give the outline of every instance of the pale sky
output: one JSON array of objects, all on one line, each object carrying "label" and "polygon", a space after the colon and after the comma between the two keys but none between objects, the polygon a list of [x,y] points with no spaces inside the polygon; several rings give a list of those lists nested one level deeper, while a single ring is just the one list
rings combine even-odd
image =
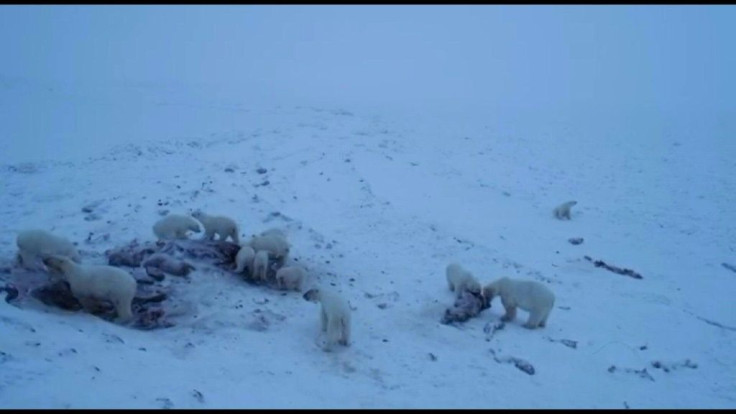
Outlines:
[{"label": "pale sky", "polygon": [[370,103],[375,105],[544,106],[575,109],[593,106],[619,108],[666,106],[680,110],[725,111],[734,109],[736,61],[736,6],[646,6],[642,5],[520,6],[479,5],[471,6],[312,5],[298,6],[182,6],[109,5],[87,6],[4,6],[0,6],[0,74],[72,82],[147,82],[170,85],[195,84],[244,94],[255,93],[285,102],[300,100],[344,104]]}]

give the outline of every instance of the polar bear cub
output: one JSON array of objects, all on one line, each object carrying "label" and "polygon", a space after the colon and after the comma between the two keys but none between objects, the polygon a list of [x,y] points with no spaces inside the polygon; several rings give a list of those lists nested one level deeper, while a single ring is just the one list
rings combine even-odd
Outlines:
[{"label": "polar bear cub", "polygon": [[129,321],[133,318],[132,307],[132,302],[135,295],[137,286],[134,277],[124,270],[115,267],[104,265],[85,265],[77,264],[65,256],[51,256],[44,259],[44,264],[61,272],[65,280],[69,283],[72,293],[86,309],[91,299],[103,299],[111,301],[117,310],[118,321],[123,322]]},{"label": "polar bear cub", "polygon": [[195,233],[201,233],[199,223],[191,217],[184,215],[170,214],[155,223],[152,230],[159,240],[182,239],[187,239],[186,231],[191,231]]},{"label": "polar bear cub", "polygon": [[334,292],[319,288],[314,288],[307,291],[303,296],[305,300],[316,303],[321,303],[320,319],[321,323],[321,332],[325,332],[327,336],[327,340],[324,350],[329,352],[336,343],[345,346],[349,346],[351,327],[351,319],[350,308],[347,302],[340,296]]},{"label": "polar bear cub", "polygon": [[512,279],[507,277],[503,277],[490,283],[483,288],[483,296],[489,305],[495,296],[500,296],[503,307],[504,306],[506,313],[501,319],[506,322],[515,320],[517,307],[529,312],[529,317],[524,327],[531,329],[545,326],[549,315],[554,305],[555,299],[554,293],[545,285],[536,281]]},{"label": "polar bear cub", "polygon": [[288,266],[280,268],[277,272],[275,276],[278,288],[300,291],[304,278],[305,272],[301,267],[295,266]]},{"label": "polar bear cub", "polygon": [[81,263],[81,258],[74,244],[65,238],[55,235],[43,230],[34,229],[22,231],[17,235],[16,243],[19,250],[18,254],[24,267],[31,268],[41,260],[52,255],[56,255],[68,257],[77,263]]},{"label": "polar bear cub", "polygon": [[285,231],[281,229],[277,228],[272,228],[262,232],[260,235],[263,236],[275,236],[283,238],[284,240],[288,239]]},{"label": "polar bear cub", "polygon": [[239,274],[245,271],[248,275],[253,273],[253,263],[255,256],[255,252],[253,248],[247,245],[242,245],[237,254],[235,259],[236,267],[234,271]]},{"label": "polar bear cub", "polygon": [[250,246],[256,251],[264,250],[269,252],[270,256],[276,259],[279,267],[283,266],[289,254],[290,246],[286,238],[279,230],[271,229],[259,235],[252,237],[248,244]]},{"label": "polar bear cub", "polygon": [[577,201],[569,201],[560,205],[553,210],[554,215],[557,219],[561,219],[565,218],[569,220],[571,219],[570,211],[571,207],[575,206],[577,203]]},{"label": "polar bear cub", "polygon": [[449,289],[455,293],[458,298],[462,292],[466,290],[472,293],[479,294],[481,293],[481,285],[470,272],[466,270],[456,263],[451,263],[446,268],[446,276]]},{"label": "polar bear cub", "polygon": [[239,232],[237,224],[234,220],[228,217],[224,216],[209,215],[200,210],[198,210],[192,213],[192,217],[200,221],[204,227],[205,234],[203,239],[213,240],[215,235],[219,235],[219,240],[225,241],[229,237],[231,237],[234,243],[239,244]]},{"label": "polar bear cub", "polygon": [[264,250],[260,250],[255,253],[253,261],[252,270],[252,274],[254,279],[262,281],[266,281],[268,279],[269,261],[269,255],[268,251]]}]

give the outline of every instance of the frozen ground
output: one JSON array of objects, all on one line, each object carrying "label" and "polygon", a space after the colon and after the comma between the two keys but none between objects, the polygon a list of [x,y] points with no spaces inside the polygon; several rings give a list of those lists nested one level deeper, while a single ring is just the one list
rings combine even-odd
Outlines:
[{"label": "frozen ground", "polygon": [[[247,284],[231,273],[195,271],[175,292],[189,310],[172,328],[139,332],[87,314],[68,312],[29,302],[22,309],[0,300],[0,407],[9,408],[731,408],[736,407],[736,312],[733,306],[736,273],[722,264],[736,266],[734,219],[736,152],[731,124],[700,125],[681,118],[593,120],[584,116],[562,118],[528,112],[517,117],[367,113],[348,108],[262,105],[143,85],[109,86],[85,90],[2,77],[0,100],[0,260],[2,280],[12,277],[18,230],[41,227],[76,241],[86,263],[104,263],[104,250],[138,239],[153,240],[151,227],[163,209],[183,214],[197,207],[236,218],[244,236],[272,227],[287,229],[294,259],[307,268],[311,285],[333,285],[353,307],[353,345],[327,354],[318,347],[319,308],[294,292],[285,293]],[[485,283],[504,275],[543,281],[558,297],[546,328],[530,332],[522,327],[527,312],[493,333],[503,309],[498,299],[478,317],[456,327],[438,322],[454,297],[445,284],[444,268],[457,260]],[[585,256],[642,273],[641,281],[594,267]],[[570,222],[553,219],[551,208],[570,199],[578,200]],[[535,369],[532,376],[505,360],[524,360]],[[579,246],[567,242],[573,236],[585,239]]]}]

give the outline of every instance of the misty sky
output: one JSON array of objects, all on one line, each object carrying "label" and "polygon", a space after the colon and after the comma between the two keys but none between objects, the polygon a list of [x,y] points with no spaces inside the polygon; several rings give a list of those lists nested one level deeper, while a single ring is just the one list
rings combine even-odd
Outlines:
[{"label": "misty sky", "polygon": [[341,104],[494,106],[552,106],[562,108],[667,107],[721,112],[734,109],[736,61],[736,6],[360,6],[9,6],[0,6],[0,75],[70,82],[147,82],[171,85],[188,84],[287,101],[333,102]]}]

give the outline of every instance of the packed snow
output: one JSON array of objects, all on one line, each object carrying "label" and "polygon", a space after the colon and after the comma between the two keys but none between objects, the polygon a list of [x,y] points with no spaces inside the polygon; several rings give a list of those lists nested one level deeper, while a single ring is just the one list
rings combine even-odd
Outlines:
[{"label": "packed snow", "polygon": [[[20,297],[0,301],[0,408],[736,408],[736,311],[732,304],[736,283],[736,147],[734,121],[721,113],[678,115],[678,111],[623,111],[522,108],[507,111],[422,109],[381,111],[379,107],[291,102],[260,102],[200,89],[141,83],[60,83],[3,74],[0,81],[0,286],[16,286]],[[154,242],[153,224],[166,214],[189,214],[198,209],[237,220],[241,241],[270,228],[283,229],[292,247],[287,264],[303,266],[307,279],[301,293],[250,283],[229,269],[197,264],[187,278],[166,275],[171,326],[147,330],[119,324],[86,312],[65,310],[40,303],[30,292],[50,280],[46,271],[22,269],[17,262],[16,234],[25,229],[43,229],[74,241],[86,264],[108,264],[105,252],[136,241]],[[555,292],[556,300],[545,328],[524,329],[528,313],[520,309],[514,321],[501,323],[504,309],[499,299],[466,322],[446,324],[440,321],[456,299],[446,283],[445,267],[457,261],[484,285],[503,276],[539,281]],[[350,303],[352,323],[351,344],[325,352],[320,331],[320,306],[301,297],[311,287],[331,288]],[[571,199],[571,220],[556,220],[552,209]]]}]

